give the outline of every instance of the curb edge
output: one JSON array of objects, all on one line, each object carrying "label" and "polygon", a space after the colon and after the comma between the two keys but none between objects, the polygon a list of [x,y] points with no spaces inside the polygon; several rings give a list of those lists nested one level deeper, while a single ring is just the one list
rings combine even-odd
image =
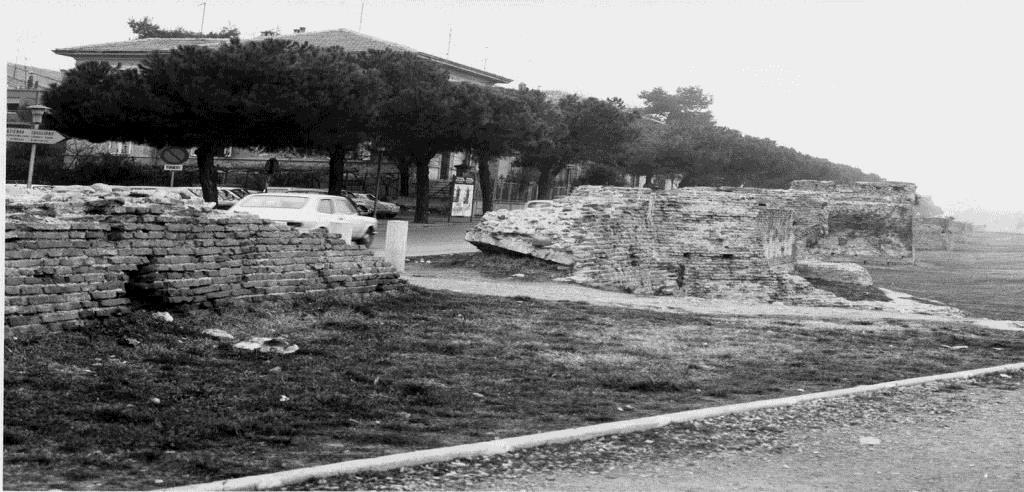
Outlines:
[{"label": "curb edge", "polygon": [[788,406],[811,401],[855,395],[887,389],[926,384],[933,382],[963,379],[1000,372],[1024,371],[1024,362],[886,382],[849,388],[672,413],[488,441],[388,455],[270,473],[163,489],[158,489],[164,491],[216,491],[261,490],[280,488],[314,479],[368,471],[380,471],[459,459],[508,453],[512,451],[546,445],[588,440],[609,435],[644,431],[662,427],[672,424],[764,409]]}]

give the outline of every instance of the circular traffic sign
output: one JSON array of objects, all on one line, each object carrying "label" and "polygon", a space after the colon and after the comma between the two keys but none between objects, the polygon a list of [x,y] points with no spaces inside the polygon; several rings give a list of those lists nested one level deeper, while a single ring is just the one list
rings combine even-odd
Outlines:
[{"label": "circular traffic sign", "polygon": [[168,164],[181,164],[188,160],[190,153],[188,149],[181,147],[165,147],[158,152],[158,158]]}]

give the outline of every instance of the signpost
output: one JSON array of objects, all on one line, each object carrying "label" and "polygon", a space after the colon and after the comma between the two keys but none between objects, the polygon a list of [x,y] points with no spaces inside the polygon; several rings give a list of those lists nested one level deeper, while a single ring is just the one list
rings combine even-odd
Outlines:
[{"label": "signpost", "polygon": [[49,130],[39,130],[38,128],[42,122],[43,115],[50,109],[43,105],[33,105],[28,107],[32,112],[33,129],[11,128],[7,128],[7,140],[12,142],[29,143],[32,145],[30,155],[28,173],[26,183],[30,188],[32,184],[36,151],[36,145],[41,144],[45,145],[58,143],[64,140],[66,137],[58,132]]},{"label": "signpost", "polygon": [[171,172],[170,181],[169,186],[174,187],[174,182],[175,172],[179,172],[183,170],[183,163],[188,160],[190,154],[189,150],[181,147],[163,147],[158,153],[158,158],[165,163],[163,170]]},{"label": "signpost", "polygon": [[20,143],[43,144],[43,145],[56,144],[64,141],[67,137],[58,132],[50,130],[44,130],[20,128],[7,128],[7,141]]}]

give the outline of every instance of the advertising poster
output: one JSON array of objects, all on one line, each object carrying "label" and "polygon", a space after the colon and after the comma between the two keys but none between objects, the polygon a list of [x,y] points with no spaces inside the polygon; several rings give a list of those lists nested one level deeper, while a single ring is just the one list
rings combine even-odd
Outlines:
[{"label": "advertising poster", "polygon": [[466,178],[456,178],[453,188],[453,193],[451,211],[451,217],[472,217],[474,185],[472,179]]}]

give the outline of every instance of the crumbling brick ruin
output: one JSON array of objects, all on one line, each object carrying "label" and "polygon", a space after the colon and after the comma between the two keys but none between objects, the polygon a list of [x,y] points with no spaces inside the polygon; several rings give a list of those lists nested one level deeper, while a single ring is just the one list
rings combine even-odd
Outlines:
[{"label": "crumbling brick ruin", "polygon": [[362,247],[346,244],[340,236],[322,233],[300,234],[288,227],[247,215],[234,215],[174,199],[132,196],[103,189],[99,194],[88,188],[57,189],[40,198],[12,199],[9,186],[7,205],[5,274],[6,285],[5,334],[79,326],[129,311],[133,304],[157,305],[163,308],[207,306],[220,302],[322,291],[344,292],[355,295],[398,288],[402,283],[394,269]]},{"label": "crumbling brick ruin", "polygon": [[912,224],[915,186],[907,183],[858,183],[854,185],[801,181],[788,190],[745,188],[684,188],[660,192],[647,189],[581,186],[572,195],[556,200],[553,208],[490,212],[465,238],[479,248],[511,251],[573,266],[573,280],[587,285],[634,292],[714,297],[738,295],[774,299],[802,286],[801,280],[791,275],[796,261],[803,259],[886,263],[913,261]]},{"label": "crumbling brick ruin", "polygon": [[952,217],[933,217],[931,218],[915,218],[914,225],[914,249],[919,251],[934,250],[949,250],[965,241],[967,235],[973,231],[973,224],[954,220]]}]

